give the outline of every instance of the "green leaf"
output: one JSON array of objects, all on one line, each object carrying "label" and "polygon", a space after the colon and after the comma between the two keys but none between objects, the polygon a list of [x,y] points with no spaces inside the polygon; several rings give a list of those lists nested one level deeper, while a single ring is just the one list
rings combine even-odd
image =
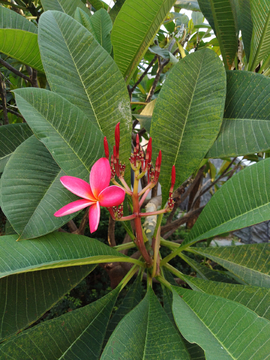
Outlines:
[{"label": "green leaf", "polygon": [[90,12],[86,7],[84,3],[80,0],[71,0],[73,1],[67,0],[41,0],[42,8],[43,6],[44,11],[53,10],[60,11],[65,13],[71,16],[73,16],[77,7],[81,8],[84,11],[90,14]]},{"label": "green leaf", "polygon": [[223,123],[219,134],[212,147],[207,154],[207,157],[212,157],[217,158],[231,156],[237,156],[256,153],[257,152],[266,151],[270,149],[270,140],[267,135],[270,130],[270,79],[262,75],[243,71],[227,71],[227,93]]},{"label": "green leaf", "polygon": [[250,51],[251,42],[253,26],[251,15],[250,0],[234,0],[236,12],[237,17],[238,29],[241,30],[245,53],[246,57],[247,57],[247,61],[249,61]]},{"label": "green leaf", "polygon": [[181,8],[188,10],[195,11],[199,11],[200,9],[199,5],[197,0],[176,0],[174,7],[177,9],[183,9]]},{"label": "green leaf", "polygon": [[0,319],[1,323],[0,338],[5,338],[29,326],[37,320],[56,303],[69,291],[73,288],[95,268],[95,265],[90,265],[86,266],[80,266],[54,269],[13,275],[0,279]]},{"label": "green leaf", "polygon": [[235,9],[231,0],[198,0],[199,5],[202,12],[212,27],[219,42],[221,52],[226,69],[230,70],[235,58],[238,47],[238,39]]},{"label": "green leaf", "polygon": [[28,31],[17,29],[8,29],[0,29],[0,52],[1,52],[17,60],[22,63],[34,68],[39,71],[44,72],[40,56],[37,39],[37,34]]},{"label": "green leaf", "polygon": [[126,0],[118,14],[113,26],[111,37],[114,51],[114,58],[121,72],[128,83],[141,60],[148,48],[151,44],[157,32],[165,19],[167,14],[176,0]]},{"label": "green leaf", "polygon": [[109,14],[111,18],[112,22],[114,22],[116,17],[117,16],[125,1],[126,0],[116,0],[115,3],[115,4],[110,11]]},{"label": "green leaf", "polygon": [[249,61],[250,63],[249,70],[254,71],[259,62],[263,60],[269,56],[270,36],[270,4],[268,0],[262,0],[258,2],[257,0],[250,0],[251,14],[252,15],[253,29],[251,44],[250,57]]},{"label": "green leaf", "polygon": [[189,276],[183,276],[189,285],[194,290],[205,292],[205,293],[218,296],[235,301],[247,307],[255,312],[258,316],[266,318],[268,320],[270,320],[270,310],[269,306],[270,300],[270,290],[268,289],[252,286],[246,286],[235,284],[229,284],[221,283],[213,281],[208,281],[201,279],[196,278]]},{"label": "green leaf", "polygon": [[100,158],[104,156],[103,139],[103,135],[99,128],[89,121],[88,117],[81,110],[58,94],[42,89],[29,88],[15,90],[16,102],[21,112],[37,137],[48,149],[62,170],[68,175],[82,178],[86,181],[89,181],[89,175],[92,165]]},{"label": "green leaf", "polygon": [[[63,13],[48,11],[41,15],[39,22],[39,42],[42,58],[48,81],[52,90],[62,96],[82,110],[94,124],[98,126],[111,144],[114,144],[114,130],[117,123],[121,123],[120,159],[127,164],[130,153],[130,141],[132,126],[129,98],[125,83],[119,70],[110,55],[98,44],[89,31],[75,20]],[[72,36],[70,36],[70,29],[72,29]]]},{"label": "green leaf", "polygon": [[142,289],[140,276],[138,276],[128,291],[123,301],[114,314],[108,325],[107,331],[105,339],[105,342],[107,342],[109,338],[118,324],[122,319],[128,313],[137,305],[138,305],[141,300],[142,296]]},{"label": "green leaf", "polygon": [[152,116],[154,110],[155,102],[156,104],[156,99],[153,100],[147,104],[141,112],[140,114],[133,114],[134,117],[138,120],[139,120],[141,127],[146,129],[145,130],[149,133],[150,133],[151,124]]},{"label": "green leaf", "polygon": [[150,287],[145,297],[136,307],[123,318],[111,336],[101,356],[101,360],[113,360],[117,359],[130,360],[152,360],[190,359],[179,333],[175,329],[170,320],[161,306],[152,289]]},{"label": "green leaf", "polygon": [[270,219],[270,158],[269,158],[248,167],[236,174],[219,189],[206,205],[188,236],[182,244],[185,247],[197,241],[215,236],[227,232],[232,231],[253,225]]},{"label": "green leaf", "polygon": [[32,131],[27,124],[23,124],[17,123],[19,124],[11,124],[0,127],[0,134],[1,138],[0,147],[0,173],[3,172],[5,166],[10,157],[17,147],[29,137],[32,135]]},{"label": "green leaf", "polygon": [[235,280],[228,276],[231,274],[225,274],[225,272],[215,271],[217,270],[212,270],[206,266],[202,265],[196,261],[189,257],[181,253],[181,258],[187,262],[197,273],[197,276],[205,280],[210,280],[222,282],[227,283],[237,283]]},{"label": "green leaf", "polygon": [[52,360],[63,359],[98,360],[100,355],[102,345],[110,315],[119,292],[118,288],[91,304],[82,308],[75,310],[50,321],[47,321],[18,335],[13,337],[0,346],[0,358],[7,355],[12,359],[41,359]]},{"label": "green leaf", "polygon": [[11,10],[2,6],[0,6],[0,28],[13,29],[18,29],[26,31],[33,33],[37,33],[37,26],[33,23],[25,18],[24,16],[20,15],[14,11]]},{"label": "green leaf", "polygon": [[97,11],[90,18],[85,12],[78,8],[76,9],[75,16],[75,20],[79,21],[82,25],[86,27],[91,33],[101,46],[110,54],[112,50],[112,46],[110,38],[110,34],[112,27],[112,21],[109,15],[105,9],[101,9]]},{"label": "green leaf", "polygon": [[270,251],[270,244],[266,243],[261,243],[259,244],[252,244],[240,246],[221,247],[213,248],[191,248],[197,253],[206,256],[224,267],[250,285],[262,287],[270,287],[270,265],[269,261]]},{"label": "green leaf", "polygon": [[151,135],[153,139],[153,160],[160,149],[163,158],[159,180],[162,187],[163,204],[166,202],[170,185],[171,169],[174,164],[176,168],[176,181],[175,188],[182,184],[199,166],[205,155],[213,143],[219,131],[223,115],[225,98],[226,86],[225,71],[222,63],[217,55],[212,51],[208,49],[204,49],[187,56],[176,64],[171,70],[161,90],[154,109],[151,125]]},{"label": "green leaf", "polygon": [[69,266],[77,266],[109,262],[129,262],[141,265],[140,261],[128,257],[104,244],[97,240],[80,235],[60,232],[55,232],[34,240],[16,241],[17,235],[0,236],[0,278],[16,274],[42,270],[47,269],[61,268]]},{"label": "green leaf", "polygon": [[60,181],[60,177],[65,175],[57,165],[44,145],[33,136],[23,143],[16,149],[5,168],[1,179],[2,205],[3,211],[7,217],[15,231],[19,234],[21,239],[34,238],[51,232],[59,228],[72,218],[74,214],[69,215],[66,217],[54,217],[55,212],[68,203],[77,199],[75,195],[63,187]]},{"label": "green leaf", "polygon": [[103,8],[107,10],[108,9],[108,5],[103,1],[99,0],[91,0],[91,4],[95,9],[96,10],[102,9]]},{"label": "green leaf", "polygon": [[207,360],[226,360],[233,359],[244,360],[253,358],[260,359],[265,359],[269,356],[270,336],[270,324],[268,320],[260,317],[251,310],[240,304],[227,299],[194,291],[188,290],[178,287],[172,287],[176,290],[173,293],[173,311],[176,323],[183,336],[190,342],[195,342],[201,346],[205,352]]}]

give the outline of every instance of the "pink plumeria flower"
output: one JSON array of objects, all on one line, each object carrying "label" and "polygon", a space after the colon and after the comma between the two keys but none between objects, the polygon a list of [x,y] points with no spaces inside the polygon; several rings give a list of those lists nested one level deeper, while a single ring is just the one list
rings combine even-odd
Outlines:
[{"label": "pink plumeria flower", "polygon": [[100,206],[107,207],[111,207],[119,205],[124,201],[125,195],[125,191],[121,188],[115,185],[109,186],[111,175],[110,162],[105,158],[100,158],[93,166],[90,173],[90,184],[83,180],[72,176],[64,176],[59,179],[65,187],[74,194],[83,198],[83,199],[75,201],[63,207],[54,214],[54,216],[59,217],[73,213],[90,206],[89,215],[90,232],[92,233],[97,230],[100,219]]}]

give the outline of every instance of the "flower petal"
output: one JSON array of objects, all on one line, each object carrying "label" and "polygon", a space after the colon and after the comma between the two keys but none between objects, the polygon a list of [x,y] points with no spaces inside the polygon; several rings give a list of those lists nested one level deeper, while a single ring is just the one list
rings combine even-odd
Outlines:
[{"label": "flower petal", "polygon": [[92,193],[90,186],[87,182],[79,178],[70,176],[64,176],[60,178],[61,183],[70,191],[76,195],[81,197],[85,199],[88,199],[92,201],[97,201]]},{"label": "flower petal", "polygon": [[88,200],[77,200],[66,205],[60,209],[56,212],[55,212],[54,216],[59,217],[67,215],[78,211],[84,208],[93,204],[94,203]]},{"label": "flower petal", "polygon": [[105,158],[100,158],[93,166],[90,173],[90,186],[94,196],[97,198],[101,191],[108,187],[110,183],[111,172],[110,165],[109,161]]},{"label": "flower petal", "polygon": [[115,185],[105,188],[99,195],[98,200],[99,201],[101,206],[106,207],[110,207],[119,205],[124,201],[125,195],[125,191],[121,188]]},{"label": "flower petal", "polygon": [[99,202],[96,202],[95,204],[90,207],[89,212],[89,220],[90,232],[92,233],[96,231],[98,227],[100,219],[100,207]]}]

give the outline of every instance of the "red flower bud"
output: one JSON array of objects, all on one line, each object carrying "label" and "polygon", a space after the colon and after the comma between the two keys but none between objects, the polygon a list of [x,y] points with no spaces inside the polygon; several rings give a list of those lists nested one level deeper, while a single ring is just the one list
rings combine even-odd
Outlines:
[{"label": "red flower bud", "polygon": [[107,139],[108,138],[104,137],[104,146],[105,156],[109,161],[109,149]]},{"label": "red flower bud", "polygon": [[171,182],[170,193],[174,192],[173,191],[174,185],[175,185],[176,175],[175,165],[172,166],[171,178]]}]

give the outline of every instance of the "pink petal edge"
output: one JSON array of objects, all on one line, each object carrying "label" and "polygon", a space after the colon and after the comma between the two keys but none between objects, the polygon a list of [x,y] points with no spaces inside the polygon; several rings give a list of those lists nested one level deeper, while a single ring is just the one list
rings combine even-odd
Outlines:
[{"label": "pink petal edge", "polygon": [[97,203],[91,206],[89,210],[89,220],[90,232],[92,233],[96,231],[98,227],[100,219],[100,206],[98,201]]},{"label": "pink petal edge", "polygon": [[119,205],[124,201],[125,195],[125,191],[121,188],[115,185],[113,185],[104,189],[99,195],[98,199],[100,203],[101,206],[106,207],[110,207]]},{"label": "pink petal edge", "polygon": [[70,191],[76,195],[81,197],[85,199],[90,199],[88,200],[97,201],[92,193],[90,186],[87,182],[79,178],[70,176],[64,176],[60,178],[61,183]]},{"label": "pink petal edge", "polygon": [[55,212],[54,216],[58,217],[65,216],[83,209],[90,205],[94,204],[94,203],[88,200],[77,200],[66,205],[57,211]]},{"label": "pink petal edge", "polygon": [[93,166],[90,173],[90,185],[93,195],[97,198],[101,191],[108,187],[110,183],[111,172],[110,165],[109,161],[105,158],[100,158]]}]

